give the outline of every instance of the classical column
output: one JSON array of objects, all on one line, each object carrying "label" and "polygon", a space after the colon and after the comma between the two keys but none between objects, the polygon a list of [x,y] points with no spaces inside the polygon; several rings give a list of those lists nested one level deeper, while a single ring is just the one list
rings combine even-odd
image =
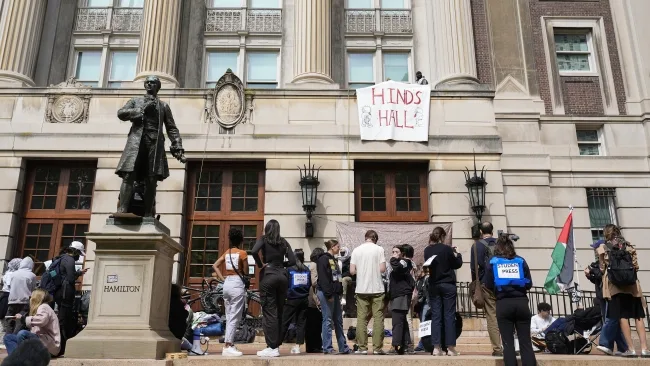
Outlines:
[{"label": "classical column", "polygon": [[334,84],[331,78],[331,14],[332,0],[301,0],[294,2],[295,9],[294,56],[294,77],[291,83],[304,83]]},{"label": "classical column", "polygon": [[437,86],[445,84],[478,84],[471,7],[471,0],[437,0],[431,2],[433,14],[434,62],[433,69],[435,73],[433,77]]},{"label": "classical column", "polygon": [[48,1],[38,0],[9,0],[4,4],[0,33],[0,84],[11,85],[34,86],[33,77],[43,25],[43,19]]},{"label": "classical column", "polygon": [[151,74],[159,77],[163,83],[170,83],[178,86],[178,82],[175,76],[180,28],[181,0],[145,0],[144,11],[144,17],[141,34],[138,58],[138,70],[135,81],[141,81]]}]

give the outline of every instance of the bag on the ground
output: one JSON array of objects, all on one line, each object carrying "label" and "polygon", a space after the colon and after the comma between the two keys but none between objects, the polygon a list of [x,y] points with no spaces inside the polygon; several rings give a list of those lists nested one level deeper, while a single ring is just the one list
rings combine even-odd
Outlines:
[{"label": "bag on the ground", "polygon": [[256,335],[256,330],[244,321],[242,321],[235,331],[234,338],[233,342],[237,344],[248,343],[253,343],[255,339]]},{"label": "bag on the ground", "polygon": [[637,280],[637,274],[633,262],[631,253],[625,249],[625,245],[624,243],[621,247],[614,246],[609,251],[609,264],[607,270],[609,282],[617,286],[627,286],[636,284]]},{"label": "bag on the ground", "polygon": [[352,326],[351,325],[348,329],[347,336],[348,340],[353,341],[357,340],[356,339],[356,327]]},{"label": "bag on the ground", "polygon": [[205,327],[201,328],[197,328],[197,331],[198,329],[200,335],[209,336],[220,336],[224,334],[223,328],[223,324],[221,322],[217,322],[208,325]]},{"label": "bag on the ground", "polygon": [[53,259],[51,264],[41,277],[39,288],[43,289],[53,296],[56,292],[62,285],[63,281],[63,278],[61,274],[61,265],[62,257],[57,257]]},{"label": "bag on the ground", "polygon": [[564,332],[560,331],[547,331],[545,336],[546,346],[549,351],[554,354],[569,354],[569,341]]}]

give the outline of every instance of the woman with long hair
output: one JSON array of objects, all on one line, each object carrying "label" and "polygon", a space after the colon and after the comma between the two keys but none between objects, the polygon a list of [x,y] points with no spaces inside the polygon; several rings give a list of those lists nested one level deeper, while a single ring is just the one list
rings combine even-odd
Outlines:
[{"label": "woman with long hair", "polygon": [[[6,346],[8,354],[11,354],[19,344],[28,339],[37,338],[44,344],[52,356],[57,356],[60,350],[61,342],[59,327],[59,323],[56,315],[49,304],[52,300],[51,295],[46,291],[41,289],[37,289],[32,292],[29,303],[29,316],[25,317],[25,324],[30,330],[22,330],[15,334],[8,334],[4,336],[4,343]],[[16,314],[16,319],[22,319],[22,314]]]},{"label": "woman with long hair", "polygon": [[[318,247],[311,251],[309,268],[311,275],[311,285],[309,293],[309,306],[307,310],[306,329],[317,329],[322,326],[322,314],[320,310],[320,302],[317,295],[317,284],[318,280],[317,265],[318,258],[325,252],[323,248]],[[321,332],[306,332],[305,336],[306,352],[309,353],[322,353],[322,343]]]},{"label": "woman with long hair", "polygon": [[460,268],[463,263],[462,255],[455,248],[444,243],[447,234],[442,227],[435,227],[431,234],[429,244],[424,251],[425,264],[430,258],[435,257],[429,266],[429,302],[432,314],[431,333],[431,342],[434,347],[433,356],[442,356],[442,335],[443,323],[445,333],[444,337],[447,348],[447,354],[451,356],[459,355],[455,348],[456,344],[456,311],[457,291],[455,270]]},{"label": "woman with long hair", "polygon": [[621,234],[620,230],[616,225],[608,224],[604,229],[605,242],[598,247],[597,252],[601,271],[603,272],[602,282],[603,286],[603,297],[607,300],[607,318],[620,319],[620,328],[627,344],[630,348],[621,355],[625,357],[637,357],[632,343],[629,319],[634,319],[642,350],[641,357],[650,357],[650,352],[647,347],[644,321],[646,304],[644,299],[639,281],[635,280],[626,285],[617,284],[613,283],[609,274],[612,257],[622,258],[626,262],[631,262],[634,271],[633,277],[639,269],[636,250],[633,245],[626,241]]},{"label": "woman with long hair", "polygon": [[532,316],[527,295],[532,286],[532,281],[529,267],[524,258],[517,255],[512,240],[506,235],[500,235],[496,243],[494,254],[487,265],[485,275],[485,286],[494,292],[496,297],[496,313],[498,326],[503,342],[503,354],[505,366],[517,366],[517,361],[514,340],[514,332],[516,331],[519,341],[522,365],[535,366],[536,360],[530,336],[531,320]]},{"label": "woman with long hair", "polygon": [[[261,357],[279,357],[279,347],[282,342],[282,321],[283,309],[288,290],[288,276],[286,268],[295,265],[295,257],[291,245],[281,236],[279,222],[273,219],[268,221],[265,227],[263,236],[257,240],[252,250],[252,254],[257,266],[261,268],[259,285],[263,317],[263,326],[267,348],[256,353]],[[260,257],[260,252],[262,253],[263,261]],[[288,260],[285,262],[285,255]]]}]

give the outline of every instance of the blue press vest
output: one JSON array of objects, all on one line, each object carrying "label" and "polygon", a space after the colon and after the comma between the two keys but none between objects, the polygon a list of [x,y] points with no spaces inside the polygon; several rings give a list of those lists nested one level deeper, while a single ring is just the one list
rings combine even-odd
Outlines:
[{"label": "blue press vest", "polygon": [[[310,274],[311,274],[309,270],[301,272],[294,269],[290,269],[292,270],[289,270],[289,288],[291,289],[302,288],[308,288],[310,285]],[[306,283],[304,283],[304,281],[300,284],[296,283],[296,275],[305,275],[307,276]]]},{"label": "blue press vest", "polygon": [[[495,285],[499,291],[504,286],[517,286],[524,287],[529,281],[529,279],[525,278],[524,272],[523,259],[519,257],[516,257],[512,259],[508,259],[494,256],[490,261],[493,267],[493,272],[495,281]],[[511,273],[511,277],[507,275]]]}]

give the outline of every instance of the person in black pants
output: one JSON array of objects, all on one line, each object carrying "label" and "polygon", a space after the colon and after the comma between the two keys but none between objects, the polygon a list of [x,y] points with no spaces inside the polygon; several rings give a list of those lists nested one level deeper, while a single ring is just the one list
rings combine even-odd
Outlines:
[{"label": "person in black pants", "polygon": [[[306,329],[319,329],[322,325],[322,316],[320,304],[317,294],[317,284],[318,280],[317,267],[317,260],[325,251],[321,248],[315,248],[310,255],[310,263],[309,267],[311,275],[311,281],[312,285],[309,292],[309,306],[306,313],[307,314]],[[320,332],[311,331],[305,333],[306,351],[308,353],[322,353],[322,340]]]},{"label": "person in black pants", "polygon": [[413,267],[412,262],[405,257],[406,248],[403,245],[393,246],[392,255],[389,262],[392,270],[389,277],[390,301],[390,307],[392,318],[392,345],[396,353],[402,355],[406,352],[407,347],[411,340],[409,332],[410,331],[407,320],[407,315],[411,306],[411,300],[415,285],[415,281],[411,275],[411,271]]},{"label": "person in black pants", "polygon": [[424,250],[425,264],[431,257],[435,256],[429,267],[429,302],[432,314],[431,333],[431,342],[434,347],[432,355],[437,356],[442,355],[441,345],[442,341],[441,336],[444,321],[445,340],[449,356],[456,356],[460,354],[455,350],[456,342],[456,304],[457,294],[455,270],[460,268],[463,263],[462,255],[454,248],[444,243],[446,236],[445,230],[440,227],[435,227],[430,236],[430,244]]},{"label": "person in black pants", "polygon": [[74,240],[69,247],[65,248],[60,256],[61,261],[60,268],[62,279],[62,285],[54,294],[54,301],[58,309],[58,316],[61,339],[61,344],[59,356],[64,355],[66,347],[67,340],[75,335],[78,321],[74,315],[73,309],[75,298],[75,285],[76,279],[88,270],[76,271],[75,264],[81,255],[85,255],[85,250],[84,245],[80,242]]},{"label": "person in black pants", "polygon": [[[282,330],[282,320],[283,310],[288,290],[288,277],[286,268],[296,264],[294,253],[289,244],[280,234],[280,226],[277,220],[269,220],[264,229],[264,234],[255,244],[252,250],[252,254],[257,266],[261,268],[259,288],[263,315],[263,326],[267,348],[256,353],[261,357],[278,357],[283,335]],[[259,252],[263,254],[264,262],[260,259]],[[284,261],[285,255],[289,261]]]},{"label": "person in black pants", "polygon": [[291,350],[291,354],[299,354],[301,345],[305,343],[305,328],[307,313],[306,314],[309,304],[309,292],[311,285],[311,273],[308,267],[304,265],[304,253],[302,249],[297,249],[293,252],[296,258],[296,264],[287,269],[289,277],[288,286],[287,300],[285,304],[283,315],[283,339],[286,338],[291,322],[296,324],[296,343]]},{"label": "person in black pants", "polygon": [[529,301],[527,295],[528,290],[533,286],[529,267],[524,259],[516,254],[513,243],[507,234],[503,234],[497,240],[494,257],[489,261],[485,273],[485,285],[496,294],[496,311],[498,327],[502,338],[504,350],[504,366],[516,366],[517,362],[514,341],[514,332],[516,331],[519,341],[522,365],[535,366],[536,360],[530,336],[531,320],[532,315],[529,306]]}]

